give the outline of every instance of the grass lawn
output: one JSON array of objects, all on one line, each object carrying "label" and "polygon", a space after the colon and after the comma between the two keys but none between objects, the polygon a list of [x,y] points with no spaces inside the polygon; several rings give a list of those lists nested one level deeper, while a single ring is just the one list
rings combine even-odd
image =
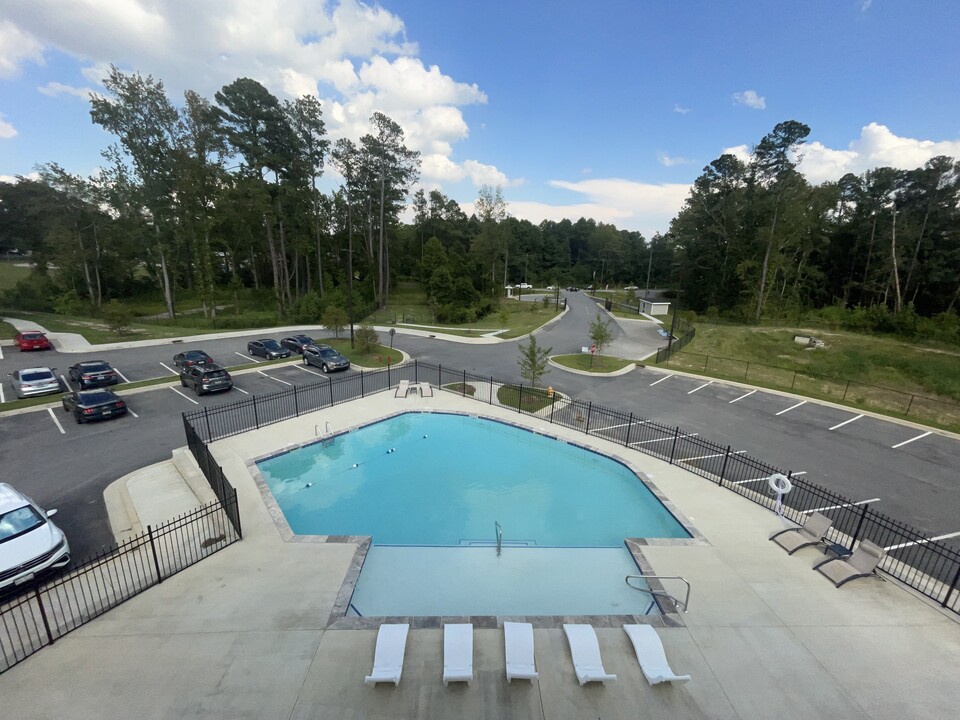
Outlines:
[{"label": "grass lawn", "polygon": [[444,388],[453,392],[472,397],[476,394],[476,387],[470,384],[458,383],[443,385]]},{"label": "grass lawn", "polygon": [[25,278],[30,274],[31,270],[30,266],[24,266],[28,261],[25,259],[16,261],[0,261],[0,290],[12,289],[17,282]]},{"label": "grass lawn", "polygon": [[39,325],[52,332],[64,332],[80,334],[93,344],[149,339],[173,338],[208,333],[212,332],[211,328],[184,326],[169,324],[155,324],[131,323],[127,333],[118,334],[110,330],[101,319],[65,316],[52,313],[45,313],[5,309],[2,313],[26,320],[33,320]]},{"label": "grass lawn", "polygon": [[554,356],[550,359],[558,364],[572,369],[597,373],[608,373],[617,371],[629,366],[636,366],[636,361],[600,355],[593,355],[589,353],[574,354]]},{"label": "grass lawn", "polygon": [[513,408],[517,408],[519,403],[523,411],[533,413],[551,405],[556,399],[556,393],[551,397],[546,389],[523,387],[521,396],[521,388],[517,386],[504,385],[499,388],[497,395],[498,401],[503,405]]},{"label": "grass lawn", "polygon": [[[914,345],[900,339],[838,331],[804,328],[799,330],[746,326],[721,326],[699,325],[694,340],[666,362],[667,366],[715,377],[738,380],[755,385],[782,389],[951,428],[960,424],[960,349],[948,346]],[[825,348],[809,348],[794,342],[794,335],[814,335],[827,344]]]},{"label": "grass lawn", "polygon": [[361,353],[359,347],[351,348],[349,336],[346,338],[316,338],[317,343],[330,345],[343,355],[351,360],[351,364],[365,368],[374,369],[386,367],[388,363],[394,365],[401,361],[402,357],[401,351],[382,345],[376,345],[369,352]]}]

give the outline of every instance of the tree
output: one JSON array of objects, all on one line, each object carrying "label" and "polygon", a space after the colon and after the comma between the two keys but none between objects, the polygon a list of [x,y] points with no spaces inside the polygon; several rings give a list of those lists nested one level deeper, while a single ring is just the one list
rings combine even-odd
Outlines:
[{"label": "tree", "polygon": [[610,329],[610,322],[602,320],[601,316],[597,315],[590,325],[590,329],[589,336],[596,348],[597,354],[602,354],[603,350],[613,339],[613,335]]},{"label": "tree", "polygon": [[341,308],[337,306],[331,305],[324,310],[321,318],[321,322],[325,329],[334,333],[335,337],[339,339],[339,333],[344,330],[348,320],[347,313]]},{"label": "tree", "polygon": [[356,340],[361,352],[366,353],[370,352],[376,347],[379,342],[379,336],[375,329],[369,325],[361,325],[356,332]]},{"label": "tree", "polygon": [[518,362],[521,376],[530,381],[532,386],[536,386],[538,381],[545,373],[548,366],[548,358],[553,348],[543,348],[538,345],[535,336],[531,335],[528,345],[519,347],[520,356]]}]

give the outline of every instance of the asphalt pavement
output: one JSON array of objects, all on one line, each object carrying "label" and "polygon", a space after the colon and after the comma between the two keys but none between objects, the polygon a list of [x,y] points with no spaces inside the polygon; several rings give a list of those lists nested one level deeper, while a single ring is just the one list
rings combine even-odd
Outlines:
[{"label": "asphalt pavement", "polygon": [[[960,535],[960,506],[957,469],[960,465],[960,443],[955,435],[775,392],[643,367],[616,377],[585,376],[550,367],[541,382],[576,398],[676,427],[768,462],[874,508],[953,545]],[[327,381],[320,371],[296,363],[270,364],[235,376],[234,391],[198,398],[177,383],[173,355],[185,349],[202,348],[225,366],[249,363],[245,342],[261,337],[282,337],[295,331],[316,332],[316,328],[300,327],[185,340],[129,347],[57,350],[27,355],[3,345],[0,369],[6,400],[12,396],[6,375],[18,368],[40,365],[56,367],[65,377],[67,368],[79,360],[104,359],[131,381],[169,377],[172,385],[124,393],[132,414],[106,422],[78,425],[57,406],[5,414],[0,404],[0,465],[3,477],[47,508],[58,507],[57,521],[69,536],[75,557],[81,558],[110,545],[112,538],[101,493],[109,483],[141,467],[169,458],[172,450],[185,444],[181,413],[289,387]],[[502,380],[519,381],[519,348],[526,340],[473,342],[397,331],[393,344],[413,358]],[[589,344],[589,325],[599,311],[594,301],[580,293],[564,293],[569,304],[565,315],[535,332],[538,342],[556,354],[576,353]]]}]

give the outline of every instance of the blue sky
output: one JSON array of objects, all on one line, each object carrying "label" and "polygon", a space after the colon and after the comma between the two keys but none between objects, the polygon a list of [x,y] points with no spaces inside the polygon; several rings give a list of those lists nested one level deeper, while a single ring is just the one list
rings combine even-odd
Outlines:
[{"label": "blue sky", "polygon": [[813,183],[884,164],[913,169],[938,153],[960,157],[960,42],[960,3],[937,0],[913,3],[884,0],[710,1],[624,0],[462,3],[434,0],[364,4],[351,0],[207,0],[202,3],[167,0],[0,0],[0,177],[31,173],[37,163],[56,161],[74,173],[92,174],[111,138],[89,122],[88,93],[102,91],[99,80],[110,63],[162,79],[176,101],[188,87],[208,97],[238,76],[256,77],[281,99],[312,92],[322,99],[330,137],[360,137],[373,110],[385,111],[405,128],[409,145],[423,153],[421,183],[458,200],[469,213],[481,184],[501,185],[511,214],[533,220],[590,217],[649,234],[665,230],[703,166],[727,150],[743,155],[781,120],[800,120],[812,128],[800,167]]}]

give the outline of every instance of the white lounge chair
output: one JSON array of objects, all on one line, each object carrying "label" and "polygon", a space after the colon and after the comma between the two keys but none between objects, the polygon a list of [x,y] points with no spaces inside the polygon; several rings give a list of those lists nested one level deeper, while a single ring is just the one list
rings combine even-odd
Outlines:
[{"label": "white lounge chair", "polygon": [[421,397],[433,397],[433,391],[430,382],[422,381],[416,385],[418,385],[419,392]]},{"label": "white lounge chair", "polygon": [[382,624],[379,629],[376,644],[374,663],[372,673],[365,677],[365,684],[375,684],[379,682],[393,682],[397,687],[400,680],[404,658],[406,640],[410,624]]},{"label": "white lounge chair", "polygon": [[539,677],[535,667],[533,627],[531,623],[505,622],[504,626],[506,673],[508,684],[513,678],[533,680]]},{"label": "white lounge chair", "polygon": [[410,383],[409,380],[401,380],[398,384],[397,388],[395,392],[395,397],[407,397]]},{"label": "white lounge chair", "polygon": [[594,681],[604,683],[618,679],[616,675],[607,673],[603,667],[598,640],[595,632],[592,626],[588,624],[564,624],[563,627],[569,643],[573,662],[577,676],[581,686],[588,682]]},{"label": "white lounge chair", "polygon": [[691,680],[691,675],[678,675],[673,672],[667,660],[661,640],[653,626],[635,624],[623,626],[633,645],[639,664],[649,684],[653,685],[663,682],[671,682],[682,683]]},{"label": "white lounge chair", "polygon": [[465,682],[469,685],[473,678],[473,624],[444,624],[444,663],[443,682],[445,686],[450,682]]}]

